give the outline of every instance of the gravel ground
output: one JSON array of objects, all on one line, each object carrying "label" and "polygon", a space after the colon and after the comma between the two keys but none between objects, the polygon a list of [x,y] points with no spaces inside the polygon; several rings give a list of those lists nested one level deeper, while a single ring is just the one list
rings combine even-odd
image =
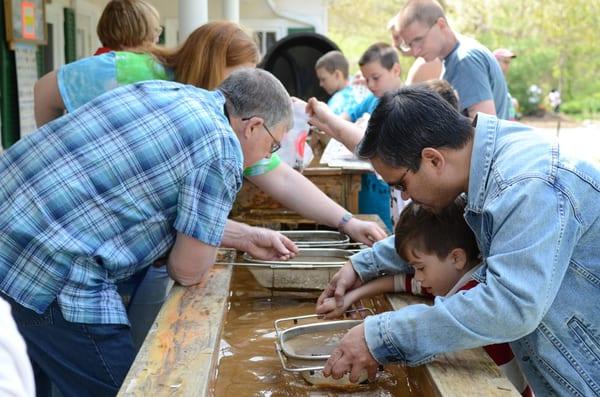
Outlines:
[{"label": "gravel ground", "polygon": [[[560,144],[569,150],[573,150],[577,153],[587,157],[590,157],[600,163],[600,121],[584,121],[583,123],[561,122],[561,127],[558,135]],[[540,122],[535,120],[527,119],[522,121],[525,124],[531,125],[537,128],[544,133],[554,136],[557,136],[557,120]]]}]

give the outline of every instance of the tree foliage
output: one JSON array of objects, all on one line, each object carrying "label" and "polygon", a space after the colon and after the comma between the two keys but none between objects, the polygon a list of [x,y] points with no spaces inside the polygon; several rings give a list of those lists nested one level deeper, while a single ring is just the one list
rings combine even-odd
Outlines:
[{"label": "tree foliage", "polygon": [[[444,5],[451,26],[460,33],[474,37],[489,48],[507,47],[519,54],[512,64],[508,79],[510,91],[523,104],[527,104],[527,89],[532,83],[541,86],[546,94],[553,87],[561,90],[564,101],[581,100],[594,97],[600,90],[600,53],[598,45],[600,41],[600,0],[446,0]],[[362,52],[375,41],[391,41],[386,27],[388,20],[399,11],[403,2],[387,0],[352,1],[348,0],[330,0],[329,17],[329,33],[347,55],[351,63],[355,63]],[[405,58],[402,62],[404,69],[413,61]]]},{"label": "tree foliage", "polygon": [[[348,59],[353,72],[358,70],[358,60],[364,51],[372,44],[379,42],[391,43],[390,33],[387,29],[387,23],[399,10],[398,2],[387,0],[330,0],[329,15],[329,35],[332,40],[337,43]],[[412,59],[402,59],[402,65],[406,66],[412,64]]]}]

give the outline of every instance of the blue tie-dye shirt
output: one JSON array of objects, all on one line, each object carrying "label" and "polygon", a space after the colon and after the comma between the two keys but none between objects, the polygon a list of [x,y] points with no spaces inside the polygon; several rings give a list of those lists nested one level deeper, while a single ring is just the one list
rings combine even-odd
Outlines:
[{"label": "blue tie-dye shirt", "polygon": [[57,73],[57,83],[66,111],[71,112],[95,98],[111,90],[124,85],[147,80],[173,80],[173,72],[166,69],[150,55],[130,52],[109,52],[98,56],[87,57],[65,65],[60,68]]},{"label": "blue tie-dye shirt", "polygon": [[[170,69],[166,69],[149,54],[144,54],[120,51],[113,51],[96,56],[87,57],[65,65],[58,70],[57,77],[57,82],[59,90],[67,111],[71,112],[100,95],[108,91],[124,85],[147,80],[174,80],[174,73]],[[246,168],[244,172],[244,176],[256,176],[268,173],[280,165],[281,159],[276,153],[269,158],[265,158]]]},{"label": "blue tie-dye shirt", "polygon": [[360,118],[366,113],[370,114],[374,111],[378,104],[379,98],[374,95],[371,92],[364,100],[349,110],[348,114],[351,121],[354,122]]},{"label": "blue tie-dye shirt", "polygon": [[356,97],[352,86],[349,85],[344,88],[334,93],[327,103],[329,107],[335,114],[340,115],[346,112],[346,113],[355,106],[357,105]]}]

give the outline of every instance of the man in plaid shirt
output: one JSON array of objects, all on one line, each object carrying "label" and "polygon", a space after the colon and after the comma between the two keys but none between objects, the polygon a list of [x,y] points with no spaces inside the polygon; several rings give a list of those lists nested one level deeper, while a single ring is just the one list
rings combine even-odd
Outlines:
[{"label": "man in plaid shirt", "polygon": [[[28,345],[28,352],[36,370],[47,374],[65,396],[115,395],[134,357],[127,316],[115,283],[128,278],[171,250],[167,263],[171,278],[184,285],[197,284],[214,261],[219,244],[241,249],[253,243],[271,251],[273,256],[285,257],[294,254],[295,246],[281,235],[263,230],[249,233],[246,225],[224,225],[241,184],[243,167],[252,164],[276,150],[291,121],[290,99],[283,86],[269,73],[256,69],[245,69],[233,73],[217,91],[212,92],[171,82],[151,81],[127,86],[108,92],[75,111],[47,125],[12,146],[0,158],[0,292],[11,304],[16,322]],[[38,394],[48,393],[47,385],[38,384]]]}]

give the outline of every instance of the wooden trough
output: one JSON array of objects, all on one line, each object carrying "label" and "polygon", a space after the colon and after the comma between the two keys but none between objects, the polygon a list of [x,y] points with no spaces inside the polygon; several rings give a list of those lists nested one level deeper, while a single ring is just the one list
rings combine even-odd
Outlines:
[{"label": "wooden trough", "polygon": [[[205,396],[222,395],[223,386],[218,384],[222,377],[244,377],[241,374],[218,368],[220,354],[223,348],[222,334],[229,307],[236,298],[237,291],[230,291],[234,266],[215,265],[200,284],[190,287],[174,286],[155,321],[120,390],[118,396]],[[502,376],[499,369],[481,348],[440,355],[434,362],[418,367],[404,370],[409,378],[413,378],[426,389],[411,395],[457,397],[473,395],[506,397],[519,395],[509,381]],[[425,301],[424,299],[402,294],[393,294],[382,299],[395,310],[407,305]],[[220,249],[218,261],[223,262],[238,262],[239,258],[234,251]],[[243,383],[239,389],[227,389],[240,395],[255,395]],[[257,294],[256,289],[243,298],[248,299]],[[273,372],[277,377],[282,368],[274,368]],[[364,393],[357,391],[358,395],[372,395],[372,391]],[[373,216],[361,216],[367,219],[379,219]],[[276,389],[271,389],[272,395],[279,395]],[[271,353],[277,361],[275,347]],[[286,292],[278,292],[279,297]]]}]

